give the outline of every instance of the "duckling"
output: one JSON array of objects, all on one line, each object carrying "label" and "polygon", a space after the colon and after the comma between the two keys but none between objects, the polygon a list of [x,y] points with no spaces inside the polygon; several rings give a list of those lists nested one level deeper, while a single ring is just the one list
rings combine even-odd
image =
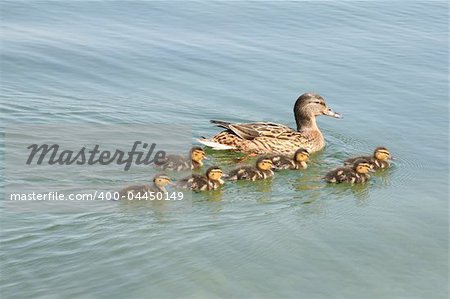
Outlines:
[{"label": "duckling", "polygon": [[163,193],[167,192],[165,187],[169,184],[173,184],[171,180],[167,175],[163,174],[159,174],[154,177],[151,185],[147,184],[143,185],[135,185],[127,187],[119,191],[119,199],[128,199],[141,198],[145,197],[145,194],[152,192],[159,193]]},{"label": "duckling", "polygon": [[390,165],[389,159],[390,161],[392,159],[391,155],[389,151],[386,147],[377,147],[374,152],[373,156],[363,156],[351,158],[344,161],[344,165],[353,165],[356,160],[360,159],[364,159],[368,160],[373,169],[375,170],[388,168]]},{"label": "duckling", "polygon": [[197,169],[203,167],[203,160],[206,159],[206,154],[204,150],[200,147],[195,147],[191,148],[188,158],[180,155],[169,155],[165,157],[165,159],[159,166],[160,169],[165,170],[183,171]]},{"label": "duckling", "polygon": [[294,114],[297,126],[296,130],[284,125],[270,122],[240,123],[233,123],[215,120],[211,120],[212,124],[226,129],[211,138],[204,138],[198,139],[199,142],[214,149],[221,150],[228,149],[245,153],[268,154],[284,154],[290,156],[300,147],[305,148],[311,153],[321,150],[325,144],[324,138],[316,122],[316,117],[324,115],[336,118],[343,118],[340,114],[335,112],[327,106],[323,97],[318,94],[312,93],[305,93],[299,96],[294,106]]},{"label": "duckling", "polygon": [[287,156],[283,155],[275,155],[269,156],[273,163],[274,168],[279,170],[283,170],[287,169],[291,170],[306,169],[308,165],[307,166],[307,162],[309,159],[310,154],[309,154],[308,150],[307,150],[303,148],[299,148],[291,158]]},{"label": "duckling", "polygon": [[273,177],[274,173],[272,170],[273,164],[272,160],[268,157],[264,156],[257,159],[255,166],[245,166],[239,167],[233,170],[228,174],[227,178],[230,180],[249,180],[253,181],[271,178]]},{"label": "duckling", "polygon": [[368,160],[364,159],[357,159],[352,166],[346,166],[337,168],[327,173],[324,178],[328,183],[341,183],[345,182],[352,183],[362,183],[367,181],[370,177],[368,173],[373,171],[370,164]]},{"label": "duckling", "polygon": [[209,168],[204,175],[192,174],[192,175],[181,180],[177,183],[177,187],[187,189],[194,191],[216,190],[225,183],[222,179],[223,172],[220,167],[214,166]]}]

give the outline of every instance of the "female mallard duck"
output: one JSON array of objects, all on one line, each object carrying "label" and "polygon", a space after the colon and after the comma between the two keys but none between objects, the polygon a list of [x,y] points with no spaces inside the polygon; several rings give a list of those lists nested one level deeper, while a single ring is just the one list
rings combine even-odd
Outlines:
[{"label": "female mallard duck", "polygon": [[230,149],[245,153],[264,154],[277,153],[289,155],[293,155],[298,148],[305,148],[311,153],[321,150],[325,144],[324,138],[316,123],[316,117],[320,115],[326,115],[341,119],[341,115],[328,108],[322,96],[312,93],[304,93],[297,100],[294,107],[294,113],[297,125],[297,130],[294,130],[284,125],[268,122],[244,123],[231,123],[222,121],[210,120],[213,124],[226,129],[210,139],[198,139],[199,142],[215,149]]},{"label": "female mallard duck", "polygon": [[390,164],[389,160],[393,159],[392,158],[390,153],[388,149],[384,147],[377,147],[374,152],[375,153],[371,156],[363,156],[351,158],[344,161],[344,165],[353,165],[356,160],[359,159],[366,159],[374,170],[389,168]]},{"label": "female mallard duck", "polygon": [[183,171],[197,169],[203,166],[203,161],[206,157],[205,151],[200,147],[193,147],[190,151],[189,156],[185,157],[180,155],[170,155],[166,156],[162,163],[157,166],[161,169],[166,170]]},{"label": "female mallard duck", "polygon": [[297,150],[293,156],[291,157],[284,155],[273,155],[269,156],[273,163],[273,167],[278,170],[284,170],[288,169],[291,170],[306,169],[308,165],[307,166],[307,162],[309,159],[310,154],[309,153],[306,149],[302,148]]},{"label": "female mallard duck", "polygon": [[273,164],[272,160],[268,157],[263,156],[257,159],[255,167],[251,166],[245,166],[239,167],[231,171],[226,177],[230,180],[249,180],[253,181],[265,179],[273,177],[274,174],[272,170]]},{"label": "female mallard duck", "polygon": [[143,185],[135,185],[127,187],[119,191],[119,199],[134,199],[145,198],[147,194],[151,192],[158,193],[163,193],[167,192],[165,187],[169,184],[173,184],[168,176],[164,174],[159,174],[154,177],[151,185],[147,184]]},{"label": "female mallard duck", "polygon": [[224,184],[224,181],[220,178],[222,178],[223,173],[220,167],[215,166],[209,168],[206,172],[204,176],[203,175],[193,174],[190,176],[181,180],[177,183],[177,187],[187,189],[194,191],[198,191],[215,190]]},{"label": "female mallard duck", "polygon": [[368,160],[364,159],[357,159],[352,166],[346,166],[337,168],[328,172],[324,178],[328,183],[341,183],[345,182],[352,183],[362,183],[367,181],[370,177],[368,173],[373,171],[370,164]]}]

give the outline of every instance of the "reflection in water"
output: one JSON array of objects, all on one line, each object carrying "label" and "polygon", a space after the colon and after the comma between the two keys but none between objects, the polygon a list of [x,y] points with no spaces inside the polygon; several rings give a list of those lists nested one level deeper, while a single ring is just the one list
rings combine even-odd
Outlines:
[{"label": "reflection in water", "polygon": [[378,179],[378,181],[376,185],[374,185],[378,188],[383,187],[387,187],[391,186],[391,177],[392,173],[395,171],[395,167],[393,164],[390,168],[378,170],[373,176],[372,174],[372,179]]},{"label": "reflection in water", "polygon": [[357,184],[350,186],[350,189],[353,194],[361,203],[364,202],[368,201],[369,197],[369,192],[370,182],[371,181],[360,184]]},{"label": "reflection in water", "polygon": [[121,200],[116,202],[120,211],[135,214],[152,212],[152,215],[159,221],[166,221],[168,216],[173,212],[186,211],[190,211],[192,207],[192,201],[190,192],[185,192],[183,200],[139,200]]},{"label": "reflection in water", "polygon": [[327,192],[333,200],[339,200],[346,197],[350,194],[360,200],[367,200],[369,197],[369,191],[370,181],[360,184],[351,184],[347,183],[335,184],[326,184],[324,188],[326,188]]},{"label": "reflection in water", "polygon": [[223,200],[222,192],[223,194],[223,192],[221,188],[218,188],[220,189],[210,191],[208,195],[208,196],[207,200],[213,202],[218,202]]}]

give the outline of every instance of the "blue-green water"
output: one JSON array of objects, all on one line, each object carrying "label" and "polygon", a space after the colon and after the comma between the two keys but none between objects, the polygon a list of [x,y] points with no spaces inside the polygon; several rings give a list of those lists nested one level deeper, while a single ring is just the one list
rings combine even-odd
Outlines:
[{"label": "blue-green water", "polygon": [[[427,298],[448,298],[448,128],[448,6],[445,1],[327,2],[58,2],[9,2],[1,1],[1,127],[27,123],[117,124],[192,123],[194,137],[209,136],[218,131],[207,122],[210,118],[237,121],[263,120],[295,126],[291,107],[298,95],[313,90],[324,96],[330,106],[344,115],[342,122],[324,117],[318,120],[327,140],[327,148],[313,157],[312,166],[304,173],[282,172],[272,182],[228,184],[219,192],[196,195],[190,212],[166,211],[145,206],[119,208],[109,213],[25,214],[7,210],[1,204],[1,298]],[[397,158],[393,168],[377,176],[368,185],[356,187],[326,186],[319,177],[349,155],[372,151],[377,144],[387,146]],[[226,153],[211,153],[213,161],[229,166],[233,163]],[[128,181],[124,172],[121,181]]]}]

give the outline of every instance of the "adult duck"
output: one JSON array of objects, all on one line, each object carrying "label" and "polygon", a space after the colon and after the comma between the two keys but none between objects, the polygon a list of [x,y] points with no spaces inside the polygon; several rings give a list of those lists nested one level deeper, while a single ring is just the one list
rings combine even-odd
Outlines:
[{"label": "adult duck", "polygon": [[284,125],[270,122],[240,123],[232,123],[223,121],[211,120],[211,123],[226,129],[209,139],[204,138],[197,140],[201,143],[214,149],[228,149],[251,154],[267,154],[276,153],[288,155],[293,155],[297,149],[304,148],[311,153],[321,150],[325,144],[324,138],[316,123],[316,116],[325,115],[337,118],[342,118],[340,114],[335,112],[328,107],[323,97],[318,94],[312,93],[305,93],[298,98],[294,106],[294,113],[297,126],[297,130],[292,129]]}]

